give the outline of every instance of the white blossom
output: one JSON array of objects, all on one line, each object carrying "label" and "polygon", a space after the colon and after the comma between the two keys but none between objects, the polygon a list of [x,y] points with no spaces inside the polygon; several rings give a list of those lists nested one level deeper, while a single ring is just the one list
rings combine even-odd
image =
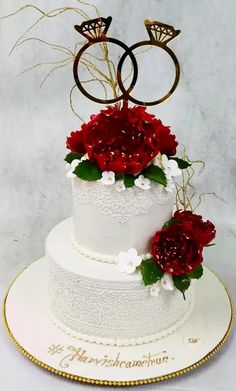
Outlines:
[{"label": "white blossom", "polygon": [[152,164],[161,168],[162,168],[162,156],[160,152],[159,152],[157,156],[153,159]]},{"label": "white blossom", "polygon": [[163,288],[167,290],[172,291],[174,290],[174,286],[173,279],[171,275],[172,274],[165,273],[161,279],[161,284]]},{"label": "white blossom", "polygon": [[178,164],[175,160],[171,159],[169,160],[167,156],[164,153],[162,156],[162,164],[165,174],[167,178],[167,179],[171,179],[174,177],[181,175],[181,169],[179,169]]},{"label": "white blossom", "polygon": [[125,184],[124,186],[124,181],[122,180],[118,180],[115,187],[116,191],[121,192],[122,192],[126,190]]},{"label": "white blossom", "polygon": [[175,187],[174,181],[171,179],[167,179],[167,186],[165,188],[166,192],[172,193],[174,191]]},{"label": "white blossom", "polygon": [[146,190],[150,189],[151,185],[151,181],[147,178],[146,179],[143,175],[139,175],[139,177],[135,179],[134,183],[135,185],[136,186],[144,190]]},{"label": "white blossom", "polygon": [[133,248],[131,248],[126,252],[122,252],[118,255],[117,260],[117,267],[120,272],[130,274],[134,273],[137,267],[141,265],[142,259],[140,256],[138,256],[137,250]]},{"label": "white blossom", "polygon": [[153,297],[158,297],[160,293],[161,289],[161,286],[159,281],[156,283],[151,285],[150,288],[150,295]]},{"label": "white blossom", "polygon": [[67,178],[70,178],[68,179],[73,178],[77,176],[72,172],[75,170],[69,170],[67,173]]},{"label": "white blossom", "polygon": [[115,182],[115,173],[112,171],[103,171],[102,173],[102,177],[99,181],[104,185],[113,185]]},{"label": "white blossom", "polygon": [[72,178],[76,177],[76,175],[72,173],[80,162],[88,159],[88,155],[86,154],[82,156],[81,159],[75,159],[70,163],[71,164],[67,163],[66,168],[68,170],[67,175],[68,178]]}]

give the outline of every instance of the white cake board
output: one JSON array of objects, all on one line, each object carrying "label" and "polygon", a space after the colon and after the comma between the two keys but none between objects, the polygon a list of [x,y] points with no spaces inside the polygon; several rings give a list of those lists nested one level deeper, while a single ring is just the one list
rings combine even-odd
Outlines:
[{"label": "white cake board", "polygon": [[231,302],[227,292],[222,283],[212,272],[205,268],[203,277],[195,283],[196,295],[196,301],[194,309],[188,321],[177,331],[173,334],[154,343],[136,346],[122,347],[103,346],[77,340],[56,327],[51,321],[47,311],[47,261],[43,257],[29,266],[15,279],[8,291],[4,301],[3,310],[3,321],[8,334],[15,345],[27,358],[49,371],[69,379],[93,384],[112,385],[119,386],[145,384],[160,381],[186,373],[202,364],[221,348],[231,330],[233,321],[233,311]]}]

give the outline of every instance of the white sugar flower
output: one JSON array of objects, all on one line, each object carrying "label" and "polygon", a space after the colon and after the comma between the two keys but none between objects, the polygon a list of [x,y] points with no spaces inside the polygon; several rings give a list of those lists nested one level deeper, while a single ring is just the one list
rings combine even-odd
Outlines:
[{"label": "white sugar flower", "polygon": [[117,259],[118,263],[117,262],[117,267],[120,272],[130,274],[134,273],[137,267],[141,265],[142,259],[140,256],[138,256],[137,250],[133,248],[131,248],[126,252],[122,252],[118,255]]},{"label": "white sugar flower", "polygon": [[71,162],[71,166],[70,164],[72,170],[74,170],[80,162],[80,160],[79,159],[75,159]]},{"label": "white sugar flower", "polygon": [[72,172],[75,170],[69,170],[67,173],[67,178],[70,178],[68,179],[73,178],[77,176]]},{"label": "white sugar flower", "polygon": [[102,172],[102,179],[101,177],[100,182],[104,185],[113,185],[115,182],[115,173],[112,171],[106,171]]},{"label": "white sugar flower", "polygon": [[77,166],[80,162],[80,160],[78,159],[74,159],[71,163],[69,166],[68,164],[69,170],[67,173],[67,177],[70,178],[74,178],[76,176],[73,172]]},{"label": "white sugar flower", "polygon": [[116,191],[121,192],[122,192],[126,190],[125,184],[124,186],[124,181],[122,180],[118,180],[115,187]]},{"label": "white sugar flower", "polygon": [[161,286],[159,281],[156,283],[151,285],[150,288],[150,295],[153,297],[158,297],[160,293],[161,289]]},{"label": "white sugar flower", "polygon": [[88,160],[88,154],[87,153],[81,157],[80,162],[85,161],[83,160]]},{"label": "white sugar flower", "polygon": [[150,186],[151,182],[147,177],[146,179],[143,175],[139,175],[139,177],[135,179],[134,183],[135,185],[136,186],[144,190],[146,190],[150,189],[151,185]]},{"label": "white sugar flower", "polygon": [[174,286],[173,279],[171,275],[172,274],[165,273],[161,279],[161,284],[163,288],[167,290],[172,291],[174,290]]},{"label": "white sugar flower", "polygon": [[165,174],[167,178],[168,179],[172,179],[170,178],[178,176],[182,173],[178,166],[178,164],[175,160],[171,159],[169,160],[167,156],[164,153],[162,156],[162,164]]},{"label": "white sugar flower", "polygon": [[162,168],[162,156],[160,152],[159,152],[157,156],[153,159],[152,164],[161,168]]},{"label": "white sugar flower", "polygon": [[175,187],[175,185],[172,179],[167,179],[167,186],[165,188],[166,192],[171,193],[174,191]]},{"label": "white sugar flower", "polygon": [[68,178],[72,178],[76,177],[76,175],[72,173],[80,162],[88,159],[88,155],[86,154],[82,156],[81,159],[75,159],[70,163],[71,164],[67,163],[66,168],[68,170],[67,175]]}]

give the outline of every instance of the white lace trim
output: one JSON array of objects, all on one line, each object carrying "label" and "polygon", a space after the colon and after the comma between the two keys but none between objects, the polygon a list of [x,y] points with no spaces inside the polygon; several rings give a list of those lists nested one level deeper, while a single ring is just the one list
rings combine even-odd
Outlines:
[{"label": "white lace trim", "polygon": [[114,346],[132,346],[146,344],[159,340],[175,332],[187,321],[191,314],[194,306],[194,298],[192,294],[191,303],[188,309],[185,313],[183,317],[173,325],[165,330],[149,335],[143,337],[135,338],[118,339],[110,338],[106,338],[85,334],[77,332],[66,326],[48,309],[48,314],[51,320],[55,326],[65,333],[73,338],[81,340],[87,342],[105,345]]},{"label": "white lace trim", "polygon": [[[72,243],[73,247],[77,252],[90,258],[94,260],[106,263],[113,264],[117,264],[117,256],[110,255],[92,251],[83,246],[75,239],[73,235],[72,236]],[[152,257],[153,256],[149,253],[145,253],[141,255],[140,255],[143,260],[146,260]],[[121,251],[123,250],[122,248]]]},{"label": "white lace trim", "polygon": [[119,223],[124,224],[132,218],[136,216],[146,214],[152,205],[157,204],[169,204],[173,199],[173,194],[167,193],[162,185],[157,184],[151,180],[151,188],[148,190],[144,190],[137,187],[128,188],[124,191],[121,192],[117,191],[118,181],[113,185],[105,186],[98,181],[94,182],[88,182],[75,177],[73,180],[73,195],[75,203],[84,204],[93,204],[98,208],[100,213],[104,215],[109,215],[115,218]]},{"label": "white lace trim", "polygon": [[144,286],[141,280],[135,281],[131,280],[117,281],[103,280],[82,276],[77,273],[71,273],[50,260],[49,273],[49,307],[55,317],[62,323],[62,327],[78,338],[104,344],[137,344],[150,342],[151,340],[158,339],[174,331],[183,324],[183,319],[187,319],[187,314],[193,306],[193,289],[190,287],[186,294],[186,302],[178,291],[172,292],[163,289],[157,299],[150,295],[149,288]]}]

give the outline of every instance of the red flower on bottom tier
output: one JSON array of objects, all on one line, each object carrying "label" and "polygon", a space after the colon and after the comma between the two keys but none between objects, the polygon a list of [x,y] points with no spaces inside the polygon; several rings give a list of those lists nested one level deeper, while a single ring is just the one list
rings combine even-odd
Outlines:
[{"label": "red flower on bottom tier", "polygon": [[208,245],[214,238],[216,233],[215,227],[209,220],[205,222],[203,221],[202,216],[194,214],[190,211],[176,211],[172,219],[164,225],[167,226],[156,233],[152,241],[152,256],[160,268],[165,272],[175,275],[181,275],[190,273],[198,267],[202,263],[203,259],[202,253],[203,251],[203,247]]},{"label": "red flower on bottom tier", "polygon": [[198,241],[194,233],[182,224],[174,224],[166,228],[157,232],[152,241],[152,255],[158,266],[165,272],[174,275],[180,275],[187,274],[194,270],[202,263],[203,259],[202,253],[203,247]]},{"label": "red flower on bottom tier", "polygon": [[178,222],[181,222],[185,224],[185,226],[192,230],[195,234],[198,240],[202,245],[202,246],[206,246],[215,238],[216,232],[215,225],[214,227],[213,223],[208,220],[205,222],[203,221],[202,216],[194,214],[190,211],[176,211],[173,218],[175,220]]}]

